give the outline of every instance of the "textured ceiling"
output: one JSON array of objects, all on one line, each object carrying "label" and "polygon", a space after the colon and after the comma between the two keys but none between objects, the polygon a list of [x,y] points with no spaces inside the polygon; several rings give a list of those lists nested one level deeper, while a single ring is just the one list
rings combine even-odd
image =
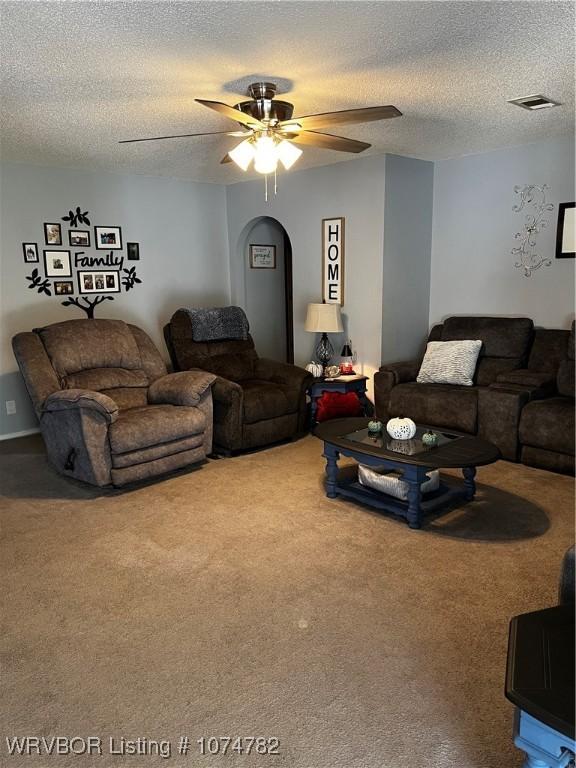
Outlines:
[{"label": "textured ceiling", "polygon": [[[194,96],[237,103],[249,83],[259,78],[279,82],[283,98],[295,103],[295,115],[393,103],[404,113],[402,118],[332,130],[374,145],[365,154],[397,153],[432,160],[473,153],[571,133],[574,121],[574,6],[572,2],[293,2],[135,2],[36,2],[0,0],[1,83],[1,158],[37,164],[172,176],[202,181],[233,183],[247,178],[236,166],[219,166],[219,159],[239,141],[229,137],[208,137],[119,146],[119,139],[175,133],[227,130],[234,124],[194,102]],[[558,108],[531,113],[506,103],[507,99],[539,92],[564,104]],[[353,157],[339,152],[305,148],[297,168],[335,163]]]}]

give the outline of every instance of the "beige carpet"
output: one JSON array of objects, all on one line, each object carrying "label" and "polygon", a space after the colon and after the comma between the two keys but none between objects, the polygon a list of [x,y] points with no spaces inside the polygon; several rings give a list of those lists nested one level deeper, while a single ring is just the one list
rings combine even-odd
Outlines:
[{"label": "beige carpet", "polygon": [[[212,461],[201,469],[127,492],[102,493],[58,477],[49,467],[36,439],[2,445],[1,501],[3,598],[1,764],[67,768],[125,766],[283,766],[299,768],[511,768],[523,763],[511,740],[512,710],[503,693],[508,622],[512,615],[555,604],[560,559],[573,538],[573,479],[504,462],[479,470],[479,500],[431,522],[421,531],[410,531],[405,524],[351,503],[324,498],[321,443],[311,436],[299,442],[232,459]],[[8,757],[4,736],[101,736],[102,757]],[[212,736],[276,736],[280,741],[280,756],[200,756],[196,738]],[[109,755],[109,738],[172,739],[172,759]],[[184,734],[192,740],[188,756],[175,755],[176,740]]]}]

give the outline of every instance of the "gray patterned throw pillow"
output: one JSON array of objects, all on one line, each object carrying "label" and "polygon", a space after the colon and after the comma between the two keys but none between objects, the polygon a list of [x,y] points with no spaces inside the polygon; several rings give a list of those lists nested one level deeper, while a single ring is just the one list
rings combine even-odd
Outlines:
[{"label": "gray patterned throw pillow", "polygon": [[417,383],[442,383],[469,386],[473,386],[473,379],[479,354],[482,344],[481,340],[458,340],[460,341],[429,342],[417,378]]}]

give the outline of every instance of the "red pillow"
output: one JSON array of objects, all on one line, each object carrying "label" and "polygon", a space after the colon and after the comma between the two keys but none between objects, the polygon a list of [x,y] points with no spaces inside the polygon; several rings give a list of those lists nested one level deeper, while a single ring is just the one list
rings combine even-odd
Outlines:
[{"label": "red pillow", "polygon": [[344,393],[336,392],[324,392],[317,403],[316,421],[321,422],[330,419],[351,416],[360,416],[363,412],[363,407],[359,400],[357,393],[353,392]]}]

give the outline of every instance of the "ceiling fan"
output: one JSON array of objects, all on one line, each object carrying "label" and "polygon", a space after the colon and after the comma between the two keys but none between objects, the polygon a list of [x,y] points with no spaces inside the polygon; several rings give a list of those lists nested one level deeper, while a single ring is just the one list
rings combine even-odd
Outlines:
[{"label": "ceiling fan", "polygon": [[225,135],[244,139],[241,143],[225,155],[221,163],[234,162],[245,171],[254,160],[254,170],[265,175],[275,173],[279,162],[288,170],[303,152],[295,144],[353,153],[359,153],[372,146],[367,143],[318,131],[335,125],[344,125],[399,117],[402,113],[392,105],[353,109],[298,117],[293,117],[293,103],[275,99],[277,85],[269,82],[256,82],[247,87],[250,100],[240,102],[233,107],[221,102],[199,99],[195,101],[239,123],[244,130],[172,135],[119,141],[125,143],[214,135]]}]

